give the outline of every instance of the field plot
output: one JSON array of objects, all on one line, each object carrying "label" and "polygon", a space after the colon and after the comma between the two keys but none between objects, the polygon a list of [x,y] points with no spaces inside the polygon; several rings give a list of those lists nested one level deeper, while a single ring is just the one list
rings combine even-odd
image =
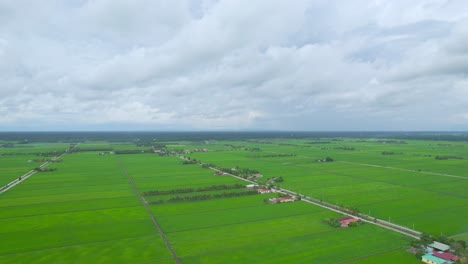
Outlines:
[{"label": "field plot", "polygon": [[44,163],[49,157],[41,156],[44,154],[56,152],[62,152],[69,148],[69,144],[59,143],[41,143],[17,144],[17,142],[4,142],[0,144],[0,155],[0,187],[16,179],[20,176]]},{"label": "field plot", "polygon": [[[408,245],[409,239],[399,234],[369,224],[365,224],[354,228],[334,228],[321,221],[339,215],[316,206],[302,202],[282,204],[270,204],[263,201],[269,196],[257,194],[237,197],[213,199],[199,201],[167,202],[165,195],[144,197],[149,200],[163,198],[163,203],[149,206],[182,263],[297,263],[301,262],[326,263],[336,263],[349,261],[392,250],[404,253],[402,248]],[[172,190],[189,186],[198,187],[242,183],[242,181],[228,176],[214,176],[212,171],[196,165],[181,165],[181,160],[174,157],[160,157],[153,155],[121,155],[120,159],[142,193],[152,190]],[[192,191],[179,195],[193,195]]]},{"label": "field plot", "polygon": [[[468,217],[468,159],[468,144],[424,141],[377,141],[369,140],[359,141],[347,139],[336,141],[312,141],[298,140],[255,142],[242,141],[234,143],[219,142],[214,151],[194,152],[190,156],[204,162],[215,164],[221,167],[231,168],[236,166],[258,170],[264,175],[259,181],[265,182],[268,178],[282,176],[285,180],[277,185],[305,195],[340,205],[358,208],[363,213],[436,235],[452,235],[468,232],[468,225],[465,219]],[[326,157],[332,157],[335,162],[317,162]],[[219,145],[224,146],[225,150],[219,150]],[[204,147],[210,149],[210,143]],[[232,146],[242,146],[240,149]]]},{"label": "field plot", "polygon": [[171,256],[143,207],[128,182],[114,156],[100,156],[94,152],[69,154],[64,157],[62,162],[56,164],[57,172],[38,173],[14,188],[0,196],[0,263],[167,263],[173,263]]}]

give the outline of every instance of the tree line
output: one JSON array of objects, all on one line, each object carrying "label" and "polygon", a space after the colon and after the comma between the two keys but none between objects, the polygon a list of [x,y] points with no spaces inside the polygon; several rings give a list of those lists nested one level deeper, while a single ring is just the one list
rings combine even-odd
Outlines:
[{"label": "tree line", "polygon": [[155,190],[143,192],[144,197],[145,196],[155,196],[159,195],[176,194],[182,193],[201,192],[219,190],[240,189],[245,187],[244,185],[240,184],[234,184],[232,185],[215,185],[203,187],[193,188],[185,188],[166,190]]},{"label": "tree line", "polygon": [[434,159],[438,160],[442,160],[457,159],[464,159],[464,157],[458,156],[449,155],[445,155],[441,156],[438,155],[434,157],[436,158]]},{"label": "tree line", "polygon": [[[167,203],[184,202],[194,201],[207,200],[223,198],[236,197],[251,195],[257,195],[258,193],[257,191],[253,190],[246,190],[248,191],[238,192],[226,192],[219,194],[204,194],[189,196],[178,196],[167,199]],[[150,204],[160,204],[162,200],[159,200],[155,202],[157,203],[150,202]]]}]

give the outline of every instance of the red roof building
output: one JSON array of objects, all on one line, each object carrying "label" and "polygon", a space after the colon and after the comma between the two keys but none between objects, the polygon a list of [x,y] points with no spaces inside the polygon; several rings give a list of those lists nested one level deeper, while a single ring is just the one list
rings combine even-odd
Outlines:
[{"label": "red roof building", "polygon": [[435,252],[431,254],[434,256],[445,260],[447,260],[458,261],[458,257],[448,252]]},{"label": "red roof building", "polygon": [[348,225],[352,222],[357,222],[360,220],[358,219],[350,216],[346,216],[346,217],[341,218],[340,221],[342,227],[348,227]]},{"label": "red roof building", "polygon": [[287,197],[282,197],[278,198],[279,202],[293,202],[296,200],[292,197],[286,196]]}]

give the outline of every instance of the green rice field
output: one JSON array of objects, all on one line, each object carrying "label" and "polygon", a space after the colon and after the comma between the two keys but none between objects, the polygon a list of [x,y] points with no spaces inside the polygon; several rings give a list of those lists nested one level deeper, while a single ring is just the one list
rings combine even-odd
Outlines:
[{"label": "green rice field", "polygon": [[[216,150],[205,152],[193,152],[190,156],[202,161],[228,168],[237,166],[255,169],[265,175],[259,180],[265,182],[267,178],[283,176],[285,180],[278,185],[305,195],[339,205],[356,207],[363,213],[432,234],[454,235],[468,231],[468,222],[464,219],[468,218],[468,150],[465,150],[466,143],[438,143],[423,141],[409,141],[404,144],[385,144],[375,141],[357,142],[349,139],[325,144],[309,144],[303,141],[271,141],[267,144],[249,143],[248,148],[258,148],[262,151],[255,152],[225,147],[225,150]],[[464,159],[435,160],[436,155],[456,156]],[[284,153],[296,155],[285,157],[269,157],[275,153]],[[316,162],[326,156],[332,157],[335,162]],[[396,153],[392,155],[381,155],[384,151]],[[245,146],[245,142],[236,142],[241,146]],[[453,144],[450,149],[446,144]]]},{"label": "green rice field", "polygon": [[[412,239],[401,234],[367,223],[351,228],[335,228],[322,220],[341,217],[338,213],[301,201],[279,204],[265,202],[272,194],[250,194],[242,186],[249,182],[227,175],[214,175],[214,171],[196,164],[182,164],[176,153],[224,168],[246,168],[258,170],[264,176],[257,179],[259,184],[266,184],[270,177],[281,177],[285,180],[274,184],[288,190],[341,206],[358,208],[360,212],[434,235],[440,234],[466,240],[468,211],[468,144],[461,142],[411,140],[399,141],[345,139],[332,140],[276,139],[233,141],[188,141],[166,142],[168,156],[161,156],[153,152],[150,146],[128,142],[89,141],[80,143],[75,151],[67,154],[58,162],[48,166],[58,169],[50,172],[38,172],[0,196],[0,263],[175,263],[174,257],[168,249],[170,245],[180,263],[420,263],[415,257],[406,251]],[[70,145],[63,143],[30,143],[27,148],[0,148],[0,184],[3,185],[41,164],[33,161],[43,153],[66,150]],[[114,154],[113,151],[128,151],[134,154]],[[326,157],[331,157],[333,162],[318,162]],[[155,218],[161,233],[151,219]],[[187,199],[174,201],[178,196]],[[195,200],[202,196],[204,200]]]}]

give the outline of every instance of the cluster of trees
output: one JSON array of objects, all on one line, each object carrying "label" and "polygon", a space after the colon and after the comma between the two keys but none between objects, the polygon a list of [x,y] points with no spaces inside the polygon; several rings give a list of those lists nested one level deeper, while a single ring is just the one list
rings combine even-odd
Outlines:
[{"label": "cluster of trees", "polygon": [[387,144],[406,144],[408,143],[404,141],[394,140],[377,140],[378,143]]},{"label": "cluster of trees", "polygon": [[333,142],[327,141],[314,141],[310,142],[304,142],[307,144],[330,144]]},{"label": "cluster of trees", "polygon": [[456,159],[464,159],[463,157],[459,156],[448,155],[440,156],[439,155],[435,156],[436,161],[437,160],[441,160]]},{"label": "cluster of trees", "polygon": [[219,194],[203,194],[191,196],[179,196],[173,197],[168,199],[167,202],[171,203],[176,202],[193,201],[206,200],[222,198],[237,197],[241,196],[254,195],[258,194],[258,192],[254,190],[246,190],[248,191],[240,192],[226,192]]},{"label": "cluster of trees", "polygon": [[160,195],[175,194],[182,193],[201,192],[219,190],[239,189],[244,188],[244,185],[240,184],[227,185],[223,184],[225,185],[215,185],[203,187],[193,188],[183,188],[179,189],[163,190],[156,190],[144,192],[143,193],[144,196],[155,196]]},{"label": "cluster of trees", "polygon": [[55,171],[58,169],[56,168],[50,168],[42,167],[38,167],[33,170],[36,170],[38,172],[48,172]]},{"label": "cluster of trees", "polygon": [[51,160],[49,159],[41,158],[39,159],[35,159],[32,161],[37,162],[46,162]]},{"label": "cluster of trees", "polygon": [[72,148],[70,150],[70,147],[68,152],[71,153],[87,151],[111,151],[114,149],[111,147],[76,147],[76,146]]},{"label": "cluster of trees", "polygon": [[244,148],[245,151],[257,152],[261,152],[261,149],[257,147],[253,147],[255,148]]},{"label": "cluster of trees", "polygon": [[[236,167],[235,170],[233,170],[229,168],[219,168],[220,171],[228,173],[245,178],[253,174],[256,174],[260,172],[254,169]],[[209,164],[213,166],[215,165]]]},{"label": "cluster of trees", "polygon": [[386,151],[381,152],[382,155],[392,155],[403,154],[400,152]]},{"label": "cluster of trees", "polygon": [[280,153],[276,154],[269,154],[257,155],[251,156],[249,157],[255,158],[259,158],[276,157],[289,157],[296,156],[296,154],[283,153]]},{"label": "cluster of trees", "polygon": [[151,149],[147,149],[145,150],[118,150],[114,151],[114,154],[136,154],[149,153],[153,153],[153,150]]},{"label": "cluster of trees", "polygon": [[359,216],[360,214],[360,210],[358,208],[350,206],[338,206],[341,207],[342,211],[343,211],[350,214]]},{"label": "cluster of trees", "polygon": [[275,178],[277,177],[273,178],[274,182],[284,182],[284,180],[282,176],[281,176],[277,178]]},{"label": "cluster of trees", "polygon": [[231,147],[233,149],[242,149],[246,146],[240,145],[225,144],[224,145],[224,146],[229,147]]},{"label": "cluster of trees", "polygon": [[197,161],[195,160],[185,160],[180,163],[184,165],[193,164],[197,164]]},{"label": "cluster of trees", "polygon": [[136,146],[141,147],[148,147],[157,148],[159,149],[166,148],[166,145],[159,142],[158,143],[151,141],[137,141],[135,144]]},{"label": "cluster of trees", "polygon": [[59,155],[63,153],[62,152],[54,151],[51,152],[39,153],[36,154],[36,156],[50,157],[54,157]]},{"label": "cluster of trees", "polygon": [[353,147],[337,147],[334,149],[343,150],[353,151],[356,149]]},{"label": "cluster of trees", "polygon": [[335,227],[336,228],[341,227],[341,224],[337,218],[328,218],[330,219],[326,219],[322,220],[322,222],[331,226],[331,227]]},{"label": "cluster of trees", "polygon": [[328,156],[322,159],[318,159],[317,162],[333,162],[334,160],[334,159]]}]

